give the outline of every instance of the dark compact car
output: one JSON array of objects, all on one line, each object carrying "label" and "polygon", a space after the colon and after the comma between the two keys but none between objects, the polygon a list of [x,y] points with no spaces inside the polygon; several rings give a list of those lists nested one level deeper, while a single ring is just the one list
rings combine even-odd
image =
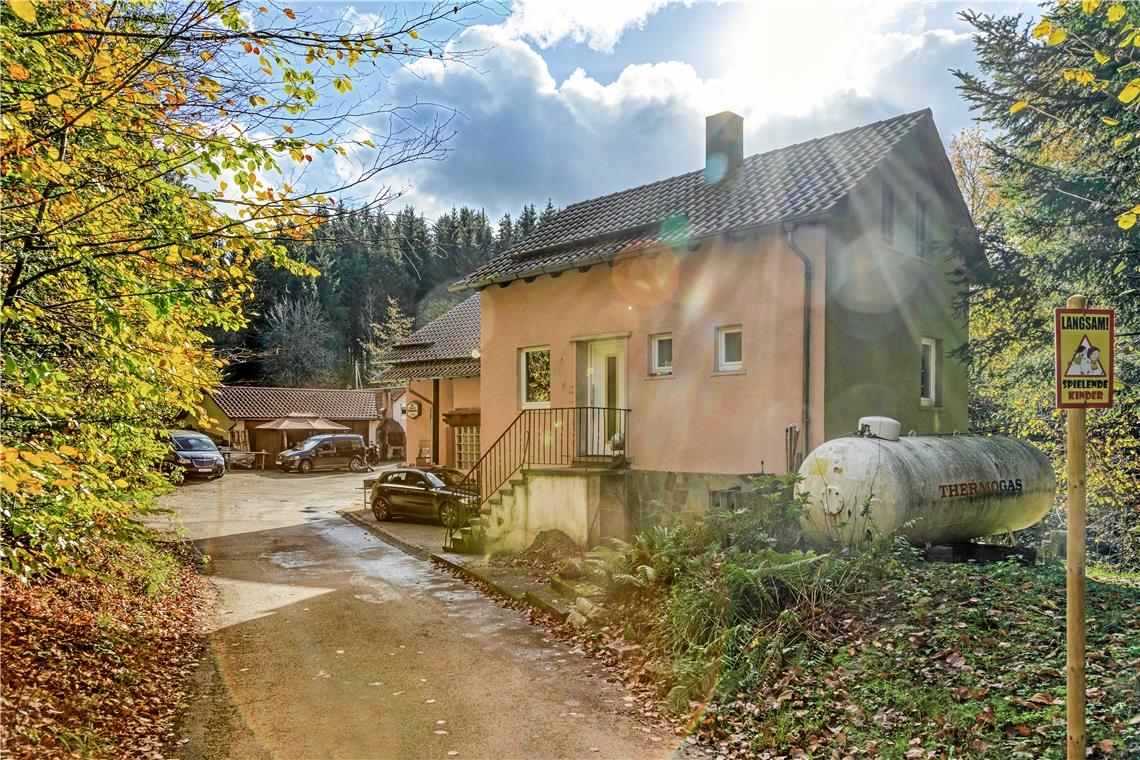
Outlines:
[{"label": "dark compact car", "polygon": [[225,463],[222,455],[213,441],[206,435],[195,431],[183,430],[170,430],[172,451],[168,461],[172,469],[180,469],[188,476],[221,477],[225,472]]},{"label": "dark compact car", "polygon": [[309,437],[294,447],[279,453],[274,461],[277,467],[285,471],[298,471],[304,473],[320,470],[349,469],[355,472],[367,470],[365,445],[362,436],[354,434],[326,434]]},{"label": "dark compact car", "polygon": [[402,515],[433,518],[446,525],[454,516],[465,522],[477,507],[478,500],[473,491],[459,488],[465,477],[459,470],[441,467],[425,468],[400,468],[382,473],[373,486],[371,493],[371,504],[374,515],[378,521],[388,520],[395,515]]}]

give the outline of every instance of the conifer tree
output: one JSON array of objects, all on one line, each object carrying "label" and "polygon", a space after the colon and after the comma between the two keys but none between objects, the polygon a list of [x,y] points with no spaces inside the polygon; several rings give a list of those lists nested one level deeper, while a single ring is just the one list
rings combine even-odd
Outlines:
[{"label": "conifer tree", "polygon": [[537,222],[537,226],[540,227],[548,222],[557,214],[558,210],[553,204],[552,199],[548,198],[548,201],[544,209],[539,216]]},{"label": "conifer tree", "polygon": [[[1113,410],[1093,410],[1089,416],[1089,474],[1091,551],[1106,560],[1140,567],[1140,398],[1140,223],[1140,77],[1140,3],[1055,3],[1046,6],[1042,20],[1031,27],[1018,16],[995,17],[968,10],[961,17],[973,27],[979,74],[956,71],[962,94],[990,130],[991,139],[975,151],[985,158],[982,177],[991,187],[972,193],[996,209],[980,226],[981,255],[969,256],[971,342],[968,350],[976,393],[971,403],[974,425],[983,429],[1004,429],[1036,440],[1059,464],[1063,460],[1062,415],[1053,407],[1051,314],[1071,293],[1085,294],[1092,305],[1117,309],[1116,396]],[[956,160],[960,178],[968,161]]]},{"label": "conifer tree", "polygon": [[537,227],[538,223],[538,218],[537,213],[533,204],[529,204],[524,207],[522,212],[515,227],[516,242],[526,239]]}]

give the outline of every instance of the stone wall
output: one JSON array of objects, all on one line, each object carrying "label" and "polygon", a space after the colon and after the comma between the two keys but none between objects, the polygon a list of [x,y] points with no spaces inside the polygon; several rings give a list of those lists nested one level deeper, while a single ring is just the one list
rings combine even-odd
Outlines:
[{"label": "stone wall", "polygon": [[634,531],[640,530],[654,522],[656,517],[663,513],[697,514],[706,511],[710,504],[710,495],[712,491],[738,488],[748,491],[751,487],[749,476],[697,473],[684,473],[644,470],[630,470],[626,472],[625,484],[626,492],[625,496],[626,508]]}]

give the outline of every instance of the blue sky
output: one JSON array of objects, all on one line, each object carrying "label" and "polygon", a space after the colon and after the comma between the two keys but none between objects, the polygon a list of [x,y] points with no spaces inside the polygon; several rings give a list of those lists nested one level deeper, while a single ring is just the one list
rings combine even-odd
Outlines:
[{"label": "blue sky", "polygon": [[[966,6],[995,14],[1036,13],[1031,3],[849,2],[668,3],[657,0],[521,0],[487,6],[449,43],[458,48],[484,50],[469,66],[447,66],[429,62],[375,81],[358,81],[355,90],[396,103],[431,102],[458,113],[445,158],[399,167],[353,190],[346,200],[363,199],[388,190],[401,194],[390,211],[410,202],[431,218],[455,205],[482,207],[495,219],[529,201],[542,205],[549,196],[558,206],[702,167],[704,116],[727,108],[745,116],[745,154],[752,154],[929,106],[945,141],[970,123],[970,115],[956,94],[950,68],[974,69],[969,27],[956,16]],[[367,24],[411,9],[358,1],[294,6],[318,17]],[[325,157],[320,170],[351,178],[360,155],[347,160]],[[382,131],[383,122],[356,127]]]}]

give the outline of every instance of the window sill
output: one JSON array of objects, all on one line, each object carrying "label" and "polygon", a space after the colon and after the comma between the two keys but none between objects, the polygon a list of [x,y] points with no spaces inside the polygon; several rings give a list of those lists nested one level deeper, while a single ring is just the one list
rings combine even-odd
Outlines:
[{"label": "window sill", "polygon": [[906,251],[890,243],[884,241],[880,243],[882,248],[901,257],[923,262],[933,267],[936,266],[934,262],[930,260],[931,255],[929,252],[925,254],[921,254],[916,251]]},{"label": "window sill", "polygon": [[671,373],[651,374],[644,377],[645,380],[657,380],[672,379],[676,377],[675,373],[669,372]]},{"label": "window sill", "polygon": [[940,411],[942,408],[942,404],[928,401],[924,401],[920,400],[920,409],[923,411]]},{"label": "window sill", "polygon": [[734,369],[716,370],[711,373],[711,376],[715,377],[720,376],[724,376],[743,375],[747,374],[745,369],[741,368],[742,369]]},{"label": "window sill", "polygon": [[520,410],[543,409],[550,409],[550,402],[532,402],[530,403],[524,403],[520,406]]}]

